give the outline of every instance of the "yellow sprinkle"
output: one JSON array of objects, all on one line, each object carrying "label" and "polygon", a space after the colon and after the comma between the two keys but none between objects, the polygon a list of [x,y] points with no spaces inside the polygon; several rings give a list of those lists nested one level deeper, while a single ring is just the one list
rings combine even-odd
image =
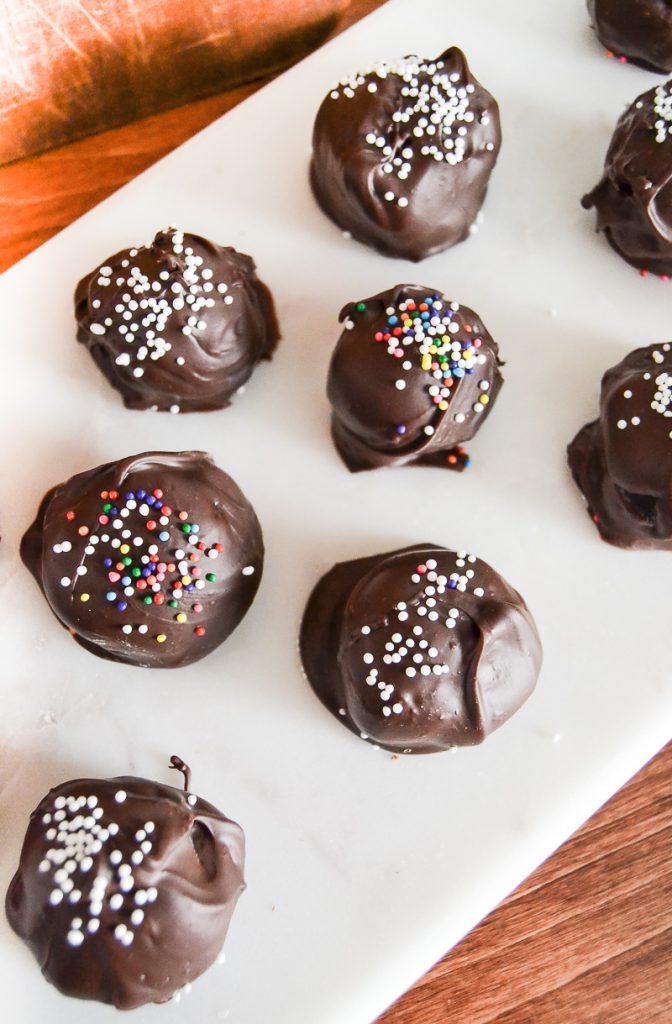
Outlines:
[{"label": "yellow sprinkle", "polygon": [[422,358],[421,366],[423,370],[428,370],[431,368],[432,360],[430,354],[425,354]]},{"label": "yellow sprinkle", "polygon": [[87,593],[82,593],[80,596],[80,601],[85,602],[86,602],[90,599],[90,595]]},{"label": "yellow sprinkle", "polygon": [[431,347],[430,345],[429,352],[432,354],[436,354],[437,352],[437,347],[434,345],[432,345]]},{"label": "yellow sprinkle", "polygon": [[448,403],[444,400],[438,404],[438,406],[439,410],[443,411],[447,410],[448,406]]},{"label": "yellow sprinkle", "polygon": [[187,575],[186,575],[181,578],[181,581],[184,586],[188,585],[191,581],[191,577]]},{"label": "yellow sprinkle", "polygon": [[481,395],[479,399],[480,403],[486,406],[489,402],[489,397],[486,395]]},{"label": "yellow sprinkle", "polygon": [[121,554],[126,554],[129,552],[130,548],[128,544],[122,544],[119,549]]},{"label": "yellow sprinkle", "polygon": [[168,637],[164,634],[161,634],[157,635],[156,640],[159,643],[164,643]]},{"label": "yellow sprinkle", "polygon": [[176,621],[179,623],[183,623],[187,621],[187,616],[185,613],[181,612],[175,616]]}]

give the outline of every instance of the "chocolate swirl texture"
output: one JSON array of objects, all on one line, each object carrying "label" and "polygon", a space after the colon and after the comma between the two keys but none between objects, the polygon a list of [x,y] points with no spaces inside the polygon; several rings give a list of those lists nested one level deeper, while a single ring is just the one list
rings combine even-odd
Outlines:
[{"label": "chocolate swirl texture", "polygon": [[10,925],[31,949],[46,979],[65,995],[104,1002],[126,1010],[154,1002],[165,1002],[204,972],[220,955],[237,899],[243,890],[244,838],[242,829],[209,803],[190,793],[146,779],[122,776],[110,779],[76,779],[53,788],[32,813],[21,852],[20,863],[6,896],[6,912]]},{"label": "chocolate swirl texture", "polygon": [[585,209],[595,208],[597,217],[596,230],[603,232],[610,245],[629,263],[643,272],[651,272],[666,277],[672,274],[672,81],[641,94],[619,119],[606,155],[603,177],[596,187],[581,200]]},{"label": "chocolate swirl texture", "polygon": [[576,483],[586,499],[589,513],[605,541],[624,548],[641,548],[672,550],[672,344],[664,343],[634,350],[618,364],[606,371],[602,379],[599,418],[583,427],[568,447],[569,465]]},{"label": "chocolate swirl texture", "polygon": [[629,61],[646,69],[662,73],[672,72],[672,0],[588,0],[587,4],[593,27],[600,42],[615,55],[626,57]]},{"label": "chocolate swirl texture", "polygon": [[102,657],[143,667],[170,668],[186,666],[208,654],[225,640],[243,618],[255,596],[263,566],[263,544],[260,526],[252,507],[233,480],[201,452],[149,452],[99,466],[51,489],[42,501],[35,520],[22,539],[21,557],[39,585],[53,613],[81,646]]},{"label": "chocolate swirl texture", "polygon": [[490,413],[502,383],[497,346],[476,313],[426,286],[402,284],[377,295],[346,305],[339,316],[345,327],[333,354],[328,375],[327,393],[332,407],[332,436],[339,453],[351,472],[389,465],[426,464],[462,471],[471,461],[461,445],[474,435]]},{"label": "chocolate swirl texture", "polygon": [[126,406],[133,409],[153,408],[176,413],[219,409],[228,406],[233,395],[248,379],[259,360],[270,358],[279,336],[271,293],[256,275],[254,260],[230,247],[221,247],[202,237],[172,229],[158,233],[149,246],[122,250],[79,282],[75,295],[75,313],[78,326],[77,338],[88,350],[110,384],[121,394]]},{"label": "chocolate swirl texture", "polygon": [[539,636],[531,615],[520,595],[491,567],[474,556],[429,544],[423,544],[335,565],[316,585],[307,603],[300,634],[301,657],[309,683],[328,710],[358,736],[388,750],[408,754],[431,753],[480,743],[522,705],[536,685],[542,657]]},{"label": "chocolate swirl texture", "polygon": [[326,215],[355,238],[385,255],[418,261],[466,239],[484,201],[489,177],[499,152],[501,137],[498,104],[471,74],[464,54],[454,46],[434,60],[409,55],[394,61],[377,63],[340,81],[323,100],[314,125],[310,178],[315,198]]}]

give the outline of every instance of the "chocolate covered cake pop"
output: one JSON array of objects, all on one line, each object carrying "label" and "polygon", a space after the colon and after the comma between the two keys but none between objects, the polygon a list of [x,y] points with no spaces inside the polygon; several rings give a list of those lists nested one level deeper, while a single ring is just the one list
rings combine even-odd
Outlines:
[{"label": "chocolate covered cake pop", "polygon": [[667,82],[641,95],[619,119],[606,156],[603,177],[595,189],[583,198],[582,205],[587,209],[595,208],[597,216],[597,230],[603,232],[610,245],[629,263],[645,274],[651,272],[667,278],[672,272],[672,82]]},{"label": "chocolate covered cake pop", "polygon": [[413,754],[430,753],[479,743],[520,708],[535,686],[541,663],[541,646],[535,623],[521,596],[491,567],[474,556],[426,544],[338,564],[321,578],[309,599],[301,626],[300,651],[309,683],[325,706],[347,727],[365,740],[391,751]]},{"label": "chocolate covered cake pop", "polygon": [[390,290],[344,307],[339,317],[345,326],[330,363],[327,391],[332,407],[332,437],[341,456],[351,472],[388,465],[425,464],[461,470],[471,462],[461,444],[473,437],[491,410],[502,383],[497,345],[475,312],[444,297],[439,291],[419,285],[398,285]]},{"label": "chocolate covered cake pop", "polygon": [[259,585],[263,562],[262,532],[253,509],[234,481],[201,452],[164,453],[150,452],[106,464],[78,475],[48,491],[21,545],[21,557],[37,581],[53,612],[81,646],[102,657],[144,667],[171,668],[188,665],[210,653],[229,636],[247,612]]},{"label": "chocolate covered cake pop", "polygon": [[310,179],[316,199],[327,216],[356,239],[377,249],[381,254],[418,261],[466,239],[484,200],[489,178],[501,144],[498,104],[471,74],[464,54],[454,46],[434,60],[409,55],[394,61],[377,63],[340,81],[322,103],[315,121]]},{"label": "chocolate covered cake pop", "polygon": [[185,771],[185,791],[141,778],[77,779],[53,788],[32,813],[21,853],[20,863],[6,896],[6,912],[10,925],[34,953],[46,979],[65,995],[108,1003],[125,1010],[169,999],[203,973],[219,957],[236,903],[243,889],[244,839],[242,829],[210,804],[189,792],[189,771],[179,758],[172,758],[173,765]]},{"label": "chocolate covered cake pop", "polygon": [[122,396],[126,406],[133,409],[153,408],[176,413],[220,409],[230,404],[231,397],[247,381],[259,360],[270,358],[279,336],[272,298],[268,288],[256,277],[254,260],[230,247],[221,247],[199,236],[172,229],[157,233],[150,246],[122,250],[80,281],[75,294],[75,312],[78,325],[77,339],[85,345],[108,381]]},{"label": "chocolate covered cake pop", "polygon": [[587,4],[593,26],[600,42],[612,53],[647,69],[663,73],[672,71],[672,0],[588,0]]},{"label": "chocolate covered cake pop", "polygon": [[569,464],[576,483],[586,498],[588,510],[604,540],[623,548],[652,548],[672,550],[672,344],[666,343],[637,349],[605,373],[602,379],[599,419],[584,426],[568,447]]}]

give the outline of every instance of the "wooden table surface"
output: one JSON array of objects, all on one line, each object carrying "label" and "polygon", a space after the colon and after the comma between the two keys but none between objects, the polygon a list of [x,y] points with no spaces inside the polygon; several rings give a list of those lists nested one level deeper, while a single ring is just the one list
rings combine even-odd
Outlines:
[{"label": "wooden table surface", "polygon": [[[671,744],[390,1010],[378,1020],[381,1024],[572,1024],[672,1024],[672,748]],[[0,270],[9,266],[264,83],[254,83],[0,169]],[[381,5],[382,0],[354,0],[350,22]]]}]

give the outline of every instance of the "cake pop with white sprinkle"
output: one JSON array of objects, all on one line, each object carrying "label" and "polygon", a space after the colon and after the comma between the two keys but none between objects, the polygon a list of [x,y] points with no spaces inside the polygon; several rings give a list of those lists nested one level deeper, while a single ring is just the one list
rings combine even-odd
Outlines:
[{"label": "cake pop with white sprinkle", "polygon": [[207,802],[189,792],[189,768],[175,755],[170,765],[185,773],[185,790],[140,778],[77,779],[52,788],[31,815],[17,870],[6,896],[6,912],[10,925],[32,950],[47,980],[66,995],[113,1004],[120,1009],[130,1009],[152,1002],[166,1002],[218,960],[238,897],[243,890],[244,840],[242,829]]},{"label": "cake pop with white sprinkle", "polygon": [[230,247],[222,247],[202,237],[172,228],[158,233],[150,245],[120,251],[80,281],[75,294],[75,313],[78,325],[77,340],[85,345],[109,383],[120,392],[127,408],[153,409],[175,413],[219,409],[229,405],[233,395],[243,386],[260,360],[270,358],[279,337],[272,296],[256,275],[254,260]]},{"label": "cake pop with white sprinkle", "polygon": [[569,465],[577,485],[586,499],[589,513],[603,539],[623,548],[672,550],[672,342],[635,349],[602,377],[599,418],[583,427],[568,447]]},{"label": "cake pop with white sprinkle", "polygon": [[435,59],[407,56],[396,60],[376,62],[335,84],[318,111],[314,127],[310,177],[315,198],[327,216],[356,239],[376,248],[382,254],[416,261],[446,249],[467,238],[484,201],[490,174],[500,151],[501,135],[497,102],[471,74],[464,54],[454,46]]},{"label": "cake pop with white sprinkle", "polygon": [[518,710],[535,687],[541,663],[541,646],[536,625],[523,599],[495,570],[474,555],[423,544],[335,565],[317,584],[308,601],[301,626],[300,651],[308,681],[324,705],[354,733],[373,744],[398,753],[420,754],[477,744]]},{"label": "cake pop with white sprinkle", "polygon": [[602,232],[613,249],[644,276],[653,273],[667,281],[672,274],[672,80],[641,94],[619,118],[607,151],[602,178],[594,189],[582,198],[583,208],[596,210],[596,231]]}]

